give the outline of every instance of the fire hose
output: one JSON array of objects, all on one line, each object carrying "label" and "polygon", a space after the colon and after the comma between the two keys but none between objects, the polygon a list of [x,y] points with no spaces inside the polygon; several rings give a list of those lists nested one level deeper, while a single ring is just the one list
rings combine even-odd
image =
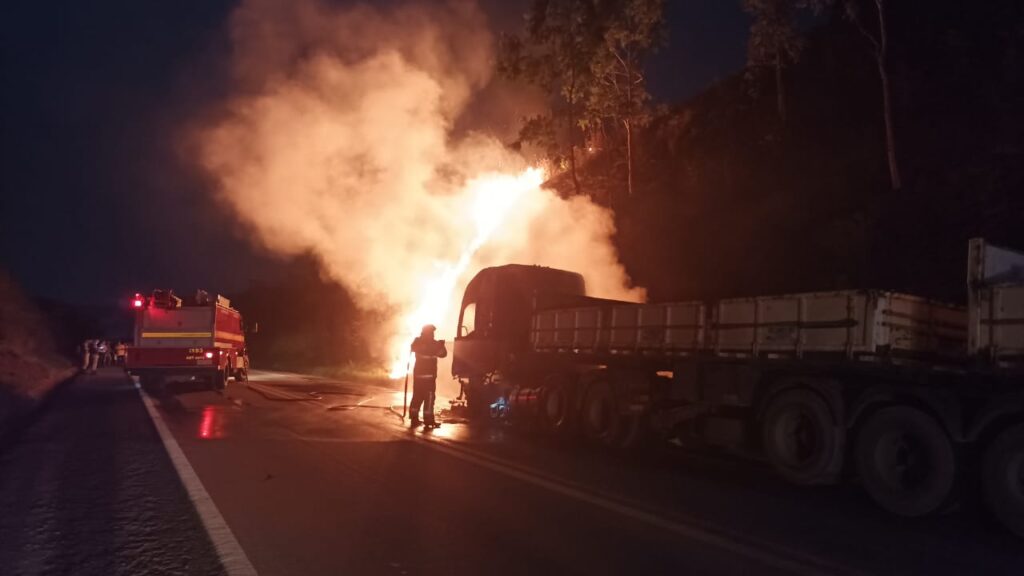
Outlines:
[{"label": "fire hose", "polygon": [[407,363],[404,381],[403,404],[402,412],[400,415],[395,409],[393,405],[387,406],[368,405],[361,402],[357,404],[348,404],[331,406],[327,410],[348,410],[356,408],[377,408],[384,409],[390,413],[399,417],[403,423],[407,417],[408,399],[408,386],[409,374],[411,367],[411,362],[412,358],[411,353]]},{"label": "fire hose", "polygon": [[404,420],[404,416],[397,411],[393,405],[386,406],[366,403],[375,398],[372,396],[358,403],[352,404],[338,404],[327,407],[327,411],[346,411],[360,408],[381,409]]},{"label": "fire hose", "polygon": [[[283,391],[272,386],[247,382],[245,386],[269,400],[276,401],[317,401],[324,400],[323,396],[324,392],[306,392],[302,393]],[[409,366],[407,366],[405,393],[403,400],[403,409],[400,414],[394,405],[387,406],[367,403],[376,397],[371,396],[357,403],[335,404],[327,407],[327,411],[343,411],[361,408],[382,409],[398,417],[404,422],[407,411],[408,387],[408,372]],[[329,394],[354,395],[358,396],[363,394],[348,392],[325,392]]]},{"label": "fire hose", "polygon": [[407,366],[405,374],[405,379],[403,397],[403,408],[401,418],[404,423],[407,415],[408,395],[408,388],[409,374],[411,366],[411,354],[407,360]]}]

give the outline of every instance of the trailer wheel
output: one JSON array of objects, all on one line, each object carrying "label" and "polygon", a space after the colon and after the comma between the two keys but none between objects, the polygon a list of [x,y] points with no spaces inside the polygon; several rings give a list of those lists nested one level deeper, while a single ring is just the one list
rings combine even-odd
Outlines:
[{"label": "trailer wheel", "polygon": [[542,414],[545,425],[552,431],[561,431],[566,429],[569,421],[570,405],[570,398],[568,386],[552,383],[545,387],[542,409]]},{"label": "trailer wheel", "polygon": [[942,427],[930,416],[918,409],[906,406],[895,406],[881,409],[870,417],[859,434],[856,451],[857,468],[865,488],[874,501],[889,512],[908,517],[921,517],[940,510],[953,501],[957,478],[957,461],[952,444]]},{"label": "trailer wheel", "polygon": [[247,382],[248,380],[247,369],[243,367],[235,370],[235,376],[236,382]]},{"label": "trailer wheel", "polygon": [[827,403],[817,394],[809,390],[789,390],[771,400],[765,413],[762,430],[763,447],[767,458],[778,473],[789,481],[804,485],[827,484],[836,482],[841,470],[843,455],[843,429],[838,426]]},{"label": "trailer wheel", "polygon": [[1019,424],[1002,432],[988,447],[985,454],[983,468],[983,485],[986,502],[993,515],[1014,534],[1024,538],[1024,424]]},{"label": "trailer wheel", "polygon": [[586,435],[592,439],[597,440],[609,445],[614,445],[620,431],[621,420],[611,385],[605,380],[598,380],[591,383],[587,388],[583,404],[583,425]]}]

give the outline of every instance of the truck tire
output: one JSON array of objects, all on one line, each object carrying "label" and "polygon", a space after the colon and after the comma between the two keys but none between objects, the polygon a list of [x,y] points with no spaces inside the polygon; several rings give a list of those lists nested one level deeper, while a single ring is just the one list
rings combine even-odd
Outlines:
[{"label": "truck tire", "polygon": [[587,388],[584,398],[582,410],[582,423],[585,434],[590,438],[610,446],[614,446],[621,430],[621,419],[616,401],[610,383],[603,379],[599,379],[592,382]]},{"label": "truck tire", "polygon": [[230,367],[225,367],[225,368],[215,373],[213,377],[213,389],[219,391],[225,390],[227,386],[230,374]]},{"label": "truck tire", "polygon": [[817,485],[836,483],[842,470],[844,435],[843,428],[836,422],[831,409],[822,397],[810,390],[798,389],[783,392],[770,400],[762,421],[762,438],[765,455],[778,474],[791,482],[803,485]]},{"label": "truck tire", "polygon": [[1024,538],[1024,424],[1018,424],[1000,433],[986,449],[983,467],[983,484],[985,499],[990,511],[1005,527],[1018,536]]},{"label": "truck tire", "polygon": [[942,427],[929,415],[918,409],[907,406],[895,406],[882,409],[870,416],[859,433],[856,450],[857,469],[865,489],[876,503],[889,512],[906,517],[920,517],[936,512],[949,505],[954,498],[957,481],[957,462],[953,445]]},{"label": "truck tire", "polygon": [[545,427],[552,431],[559,432],[565,431],[568,427],[570,411],[570,391],[568,385],[553,384],[544,387],[542,410],[541,414]]}]

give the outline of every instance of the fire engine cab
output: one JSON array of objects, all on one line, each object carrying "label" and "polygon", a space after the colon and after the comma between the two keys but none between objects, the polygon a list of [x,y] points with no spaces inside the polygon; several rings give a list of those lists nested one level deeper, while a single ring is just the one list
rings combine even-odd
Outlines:
[{"label": "fire engine cab", "polygon": [[131,303],[135,316],[133,344],[127,348],[126,367],[130,374],[139,376],[143,385],[158,383],[168,379],[189,378],[208,379],[214,389],[224,389],[232,376],[237,381],[246,381],[249,365],[243,321],[240,313],[232,308],[228,299],[199,289],[190,301],[185,302],[171,290],[154,290],[149,297],[137,293]]}]

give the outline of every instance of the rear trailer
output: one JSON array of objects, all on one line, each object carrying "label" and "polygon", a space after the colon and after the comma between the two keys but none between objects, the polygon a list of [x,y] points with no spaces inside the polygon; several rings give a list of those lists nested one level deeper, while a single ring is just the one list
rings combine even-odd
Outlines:
[{"label": "rear trailer", "polygon": [[127,350],[126,366],[129,372],[139,376],[145,384],[172,379],[197,378],[209,381],[214,388],[223,389],[231,378],[241,381],[247,378],[249,364],[241,314],[231,307],[229,300],[220,295],[211,296],[200,290],[191,301],[185,302],[169,290],[158,290],[148,297],[137,295],[133,302],[136,314],[133,343]]},{"label": "rear trailer", "polygon": [[724,300],[708,306],[700,302],[657,304],[619,304],[537,312],[533,318],[531,336],[534,351],[570,353],[597,356],[629,355],[673,357],[709,353],[723,357],[802,358],[809,355],[824,354],[850,359],[886,359],[898,357],[961,358],[965,355],[966,309],[900,293],[873,291],[839,291]]},{"label": "rear trailer", "polygon": [[981,239],[975,239],[970,242],[968,271],[969,297],[968,343],[971,355],[1000,367],[1012,370],[1024,368],[1024,254],[1003,248],[991,246]]},{"label": "rear trailer", "polygon": [[[994,513],[1013,531],[1024,535],[1024,290],[1024,254],[974,241],[970,243],[968,306],[958,306],[892,291],[847,290],[705,301],[640,304],[593,299],[580,294],[558,296],[541,276],[527,291],[520,270],[515,291],[501,290],[503,268],[483,270],[473,282],[493,289],[468,291],[460,318],[460,334],[455,343],[453,371],[466,387],[472,410],[559,433],[573,433],[620,450],[655,436],[682,444],[712,445],[767,459],[781,476],[798,484],[828,484],[855,475],[873,499],[886,510],[905,516],[921,516],[949,508],[978,477]],[[530,302],[528,329],[515,329],[510,321],[523,306],[523,298]]]}]

